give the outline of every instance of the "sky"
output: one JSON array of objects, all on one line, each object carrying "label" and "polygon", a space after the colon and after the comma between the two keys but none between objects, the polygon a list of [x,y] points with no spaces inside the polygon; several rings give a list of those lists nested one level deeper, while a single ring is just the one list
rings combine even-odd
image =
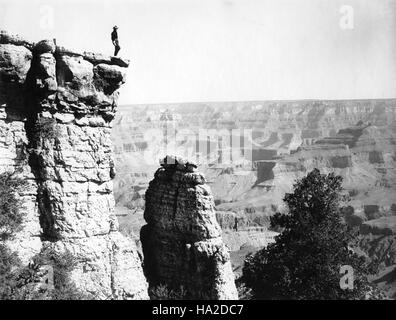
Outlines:
[{"label": "sky", "polygon": [[131,60],[126,82],[121,89],[120,104],[168,103],[173,102],[272,100],[316,99],[363,99],[396,98],[396,0],[147,0],[0,0],[0,28],[34,41],[49,38],[56,38],[59,45],[80,50],[112,54],[113,48],[110,37],[113,25],[119,25],[120,55]]}]

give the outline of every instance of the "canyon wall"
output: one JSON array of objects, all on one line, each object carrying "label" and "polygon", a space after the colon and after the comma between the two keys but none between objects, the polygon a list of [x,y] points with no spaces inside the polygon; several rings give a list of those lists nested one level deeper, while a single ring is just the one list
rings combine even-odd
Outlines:
[{"label": "canyon wall", "polygon": [[[142,206],[142,191],[147,188],[149,177],[153,175],[157,167],[157,160],[169,153],[181,155],[193,160],[194,158],[184,154],[187,150],[195,148],[195,137],[201,129],[222,131],[236,129],[252,129],[253,150],[251,159],[247,159],[247,164],[240,167],[240,163],[246,159],[238,159],[231,164],[219,164],[215,156],[210,163],[200,164],[200,171],[204,173],[212,189],[216,203],[232,202],[231,206],[242,200],[241,208],[247,205],[245,199],[248,192],[253,204],[263,191],[270,191],[273,179],[267,179],[273,174],[257,163],[261,161],[276,163],[285,155],[289,155],[300,147],[313,145],[316,141],[329,137],[334,137],[338,132],[355,125],[361,121],[380,130],[393,127],[396,120],[396,99],[378,99],[376,100],[352,100],[336,101],[322,100],[276,101],[218,102],[121,106],[116,116],[112,137],[115,145],[115,159],[117,168],[122,171],[122,175],[118,175],[115,180],[116,201],[121,205]],[[178,132],[189,131],[191,135],[172,144],[172,139],[165,137],[166,127],[175,127]],[[332,160],[335,167],[345,166],[350,160],[336,157]],[[283,197],[280,193],[275,202],[280,203]],[[375,153],[371,153],[371,161],[375,161]]]},{"label": "canyon wall", "polygon": [[230,261],[229,251],[222,240],[220,227],[216,220],[213,197],[203,175],[196,171],[196,165],[183,159],[167,156],[163,161],[161,167],[156,172],[154,178],[150,183],[146,195],[146,205],[144,215],[147,225],[143,226],[141,233],[141,237],[145,261],[145,271],[151,287],[162,284],[176,290],[183,287],[188,298],[219,299],[237,299],[237,293]]},{"label": "canyon wall", "polygon": [[20,194],[24,219],[22,228],[8,244],[26,263],[45,246],[49,246],[58,252],[70,251],[79,262],[70,276],[77,287],[99,299],[148,299],[148,286],[141,267],[141,261],[134,243],[119,233],[117,220],[114,214],[113,179],[115,175],[111,138],[111,124],[116,112],[118,93],[117,89],[125,82],[125,72],[129,62],[120,58],[103,56],[99,54],[73,52],[57,45],[51,40],[45,40],[34,44],[1,31],[0,36],[0,171],[13,173],[27,181],[29,186]]},{"label": "canyon wall", "polygon": [[[272,240],[272,234],[264,227],[269,226],[270,218],[275,212],[286,210],[283,200],[285,193],[291,191],[294,181],[303,177],[316,166],[324,173],[334,172],[344,178],[343,185],[349,202],[345,203],[351,215],[345,218],[355,225],[360,225],[366,242],[361,246],[367,252],[389,265],[395,262],[394,227],[396,200],[396,99],[334,100],[215,102],[145,105],[128,106],[122,106],[116,116],[113,132],[116,166],[123,172],[115,180],[115,191],[118,206],[141,207],[139,212],[129,216],[136,228],[143,223],[141,217],[143,213],[142,199],[148,183],[158,166],[150,162],[168,153],[183,155],[189,148],[204,153],[206,149],[196,150],[197,138],[201,129],[223,132],[235,129],[252,129],[252,157],[243,159],[237,157],[230,163],[221,163],[218,151],[210,152],[210,160],[199,164],[199,171],[205,175],[207,183],[211,188],[216,207],[217,218],[223,229],[223,240],[232,251],[231,256],[234,268],[242,266],[245,252],[256,250]],[[189,131],[191,135],[172,144],[167,134],[167,129],[174,127],[178,132]],[[235,217],[239,222],[239,231],[234,230]],[[152,134],[154,128],[158,134]]]}]

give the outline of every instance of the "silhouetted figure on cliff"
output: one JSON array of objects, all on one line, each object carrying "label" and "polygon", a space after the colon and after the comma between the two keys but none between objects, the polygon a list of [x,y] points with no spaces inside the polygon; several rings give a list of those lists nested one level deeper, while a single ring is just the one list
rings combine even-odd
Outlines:
[{"label": "silhouetted figure on cliff", "polygon": [[119,28],[116,26],[114,26],[111,34],[111,38],[112,42],[115,47],[114,56],[117,56],[118,53],[121,48],[120,49],[119,43],[117,29]]},{"label": "silhouetted figure on cliff", "polygon": [[234,230],[237,231],[238,231],[238,219],[239,218],[235,217],[234,224]]}]

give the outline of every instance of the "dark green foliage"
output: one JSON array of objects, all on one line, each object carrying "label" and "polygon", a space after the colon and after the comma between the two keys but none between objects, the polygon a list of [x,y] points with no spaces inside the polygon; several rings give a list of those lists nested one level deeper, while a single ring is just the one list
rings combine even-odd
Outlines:
[{"label": "dark green foliage", "polygon": [[0,300],[14,300],[41,299],[42,296],[40,291],[36,290],[35,286],[39,280],[37,268],[31,265],[24,267],[15,252],[10,251],[4,244],[0,244]]},{"label": "dark green foliage", "polygon": [[57,136],[60,134],[58,126],[56,120],[51,118],[38,118],[35,123],[34,128],[34,137],[35,143],[41,147],[45,146],[45,142],[50,143],[52,144]]},{"label": "dark green foliage", "polygon": [[[69,278],[69,274],[76,265],[76,261],[70,253],[60,254],[49,248],[43,249],[33,260],[28,266],[23,266],[16,253],[13,252],[7,248],[4,241],[10,239],[19,229],[23,220],[23,216],[20,211],[21,203],[18,198],[18,192],[23,191],[26,186],[26,182],[10,173],[2,173],[0,176],[0,299],[16,300],[25,299],[85,299],[89,297],[79,292]],[[51,266],[54,273],[54,287],[50,288],[41,286],[43,275],[40,268],[44,266]]]},{"label": "dark green foliage", "polygon": [[243,283],[243,278],[238,278],[240,279],[236,279],[235,283],[237,288],[239,301],[240,300],[251,300],[252,298],[252,290],[246,286],[244,282]]},{"label": "dark green foliage", "polygon": [[54,276],[54,289],[46,293],[49,299],[60,300],[75,300],[88,299],[89,296],[79,291],[71,281],[69,275],[72,270],[76,267],[77,261],[74,257],[70,252],[66,252],[61,254],[55,251],[49,247],[42,249],[42,252],[33,259],[34,264],[41,266],[50,266],[53,268]]},{"label": "dark green foliage", "polygon": [[[274,243],[247,258],[243,270],[243,279],[247,286],[252,289],[253,297],[257,299],[362,299],[373,290],[367,280],[367,274],[375,272],[367,264],[364,258],[360,257],[351,250],[354,244],[355,236],[348,226],[342,223],[339,207],[342,187],[342,178],[333,174],[323,175],[316,168],[304,178],[298,181],[294,186],[294,193],[284,195],[284,199],[289,209],[289,214],[285,215],[278,213],[271,218],[271,227],[283,230]],[[343,264],[353,266],[354,274],[354,290],[344,290],[340,288],[340,268]]]},{"label": "dark green foliage", "polygon": [[4,173],[0,174],[0,240],[4,240],[12,236],[12,234],[18,230],[22,222],[23,218],[21,213],[19,209],[20,207],[20,203],[17,197],[17,192],[22,191],[26,184],[26,182],[21,179],[14,177],[11,173]]},{"label": "dark green foliage", "polygon": [[22,264],[16,254],[12,252],[6,247],[2,244],[0,244],[0,301],[11,297],[16,287],[16,273],[14,269],[19,267]]},{"label": "dark green foliage", "polygon": [[187,293],[183,286],[182,288],[181,286],[178,290],[171,289],[166,286],[167,285],[160,284],[156,286],[149,289],[149,295],[151,299],[152,300],[181,300],[186,299]]},{"label": "dark green foliage", "polygon": [[[31,260],[34,260],[26,266],[22,266],[16,254],[7,249],[4,245],[0,245],[0,269],[1,273],[0,280],[0,300],[80,300],[92,298],[87,294],[80,292],[70,280],[69,274],[76,265],[76,261],[72,255],[68,252],[63,254],[57,253],[50,248],[46,248]],[[53,268],[53,287],[46,285],[43,281],[45,275],[41,269],[44,266]]]},{"label": "dark green foliage", "polygon": [[18,271],[21,266],[21,262],[16,254],[8,249],[4,244],[5,240],[12,238],[13,234],[19,229],[23,220],[23,216],[19,209],[21,204],[17,197],[17,193],[23,189],[25,185],[24,181],[15,177],[10,173],[7,172],[0,174],[0,299],[6,299],[17,294],[15,292],[17,289],[18,283],[17,279]]},{"label": "dark green foliage", "polygon": [[[48,247],[44,248],[27,266],[23,266],[16,253],[7,248],[4,241],[11,238],[19,228],[23,220],[23,217],[19,209],[21,204],[17,197],[17,193],[22,190],[26,186],[25,182],[9,173],[0,174],[0,233],[1,237],[0,242],[0,300],[43,299],[69,300],[84,299],[88,299],[89,296],[80,292],[70,280],[69,274],[75,267],[77,262],[71,254],[67,252],[63,254],[58,253]],[[44,265],[52,267],[54,279],[54,284],[53,288],[42,286],[43,275],[41,269]]]},{"label": "dark green foliage", "polygon": [[202,290],[193,292],[189,292],[184,286],[176,287],[178,288],[173,288],[164,284],[157,284],[159,285],[149,287],[149,295],[151,300],[212,300],[210,293],[206,290]]}]

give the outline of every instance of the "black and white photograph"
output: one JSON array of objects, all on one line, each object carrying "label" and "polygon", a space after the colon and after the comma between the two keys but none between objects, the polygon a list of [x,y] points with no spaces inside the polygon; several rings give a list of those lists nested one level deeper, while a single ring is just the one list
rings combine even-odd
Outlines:
[{"label": "black and white photograph", "polygon": [[130,305],[147,301],[146,316],[201,317],[218,314],[236,319],[246,315],[245,303],[258,304],[271,300],[396,300],[396,0],[17,0],[0,0],[0,300],[131,300]]}]

